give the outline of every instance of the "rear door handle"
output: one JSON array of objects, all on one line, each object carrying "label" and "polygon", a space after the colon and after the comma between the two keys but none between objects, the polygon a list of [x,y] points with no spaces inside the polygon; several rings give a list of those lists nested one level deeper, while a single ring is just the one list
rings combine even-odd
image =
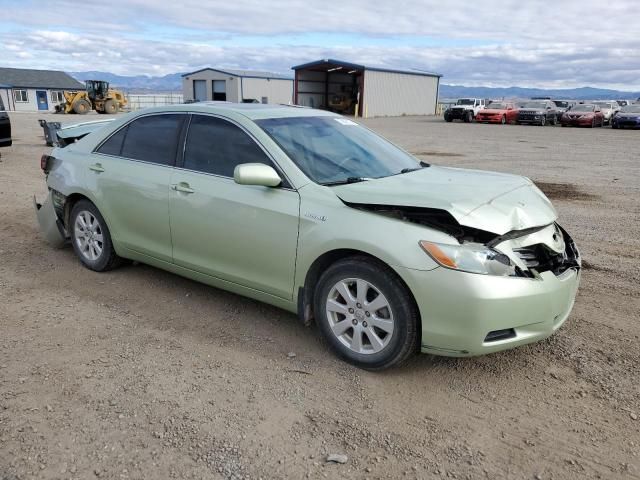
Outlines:
[{"label": "rear door handle", "polygon": [[194,190],[190,187],[188,183],[184,182],[181,182],[177,184],[172,184],[171,187],[172,190],[188,194],[195,193],[195,190]]},{"label": "rear door handle", "polygon": [[90,165],[89,168],[91,170],[98,173],[101,173],[105,171],[101,164],[99,163],[95,163],[97,164]]}]

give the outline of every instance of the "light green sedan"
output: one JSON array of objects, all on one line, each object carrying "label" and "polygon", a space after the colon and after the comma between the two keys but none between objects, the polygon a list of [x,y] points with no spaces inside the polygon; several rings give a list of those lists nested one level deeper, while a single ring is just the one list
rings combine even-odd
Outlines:
[{"label": "light green sedan", "polygon": [[42,158],[49,193],[42,205],[36,203],[37,215],[45,237],[56,247],[70,241],[80,261],[88,268],[100,272],[116,267],[123,259],[136,260],[217,287],[272,304],[298,314],[304,324],[314,323],[340,357],[366,369],[381,369],[400,363],[418,351],[451,356],[469,356],[499,351],[546,338],[563,324],[571,312],[579,282],[581,263],[575,243],[556,222],[557,213],[542,192],[526,177],[428,165],[352,120],[328,112],[296,107],[212,102],[151,109],[129,114]]}]

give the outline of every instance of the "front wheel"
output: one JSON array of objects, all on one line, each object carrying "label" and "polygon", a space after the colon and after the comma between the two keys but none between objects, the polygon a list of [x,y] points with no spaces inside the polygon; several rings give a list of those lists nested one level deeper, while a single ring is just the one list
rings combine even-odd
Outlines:
[{"label": "front wheel", "polygon": [[501,120],[501,124],[504,125],[508,122],[507,121],[506,115],[503,115]]},{"label": "front wheel", "polygon": [[473,119],[473,114],[471,111],[467,111],[464,117],[464,122],[467,123],[471,123]]},{"label": "front wheel", "polygon": [[540,126],[544,127],[546,124],[546,117],[543,116],[540,122]]},{"label": "front wheel", "polygon": [[119,265],[121,261],[114,249],[111,239],[109,230],[104,219],[94,204],[87,200],[80,200],[72,208],[69,225],[72,243],[74,251],[85,267],[95,271],[107,271]]},{"label": "front wheel", "polygon": [[320,330],[327,341],[340,357],[361,368],[372,370],[381,370],[401,363],[411,356],[418,348],[418,310],[408,289],[390,268],[366,257],[355,257],[341,260],[329,267],[320,278],[315,294],[314,308],[316,321]]}]

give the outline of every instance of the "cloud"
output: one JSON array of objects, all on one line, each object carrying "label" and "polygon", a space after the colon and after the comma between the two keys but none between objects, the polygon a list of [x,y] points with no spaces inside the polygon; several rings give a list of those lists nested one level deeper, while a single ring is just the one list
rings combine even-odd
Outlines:
[{"label": "cloud", "polygon": [[[628,89],[640,89],[640,38],[637,34],[637,4],[631,0],[604,3],[599,0],[576,0],[523,2],[514,0],[480,0],[471,4],[465,0],[399,0],[395,2],[348,0],[334,4],[305,0],[238,0],[223,4],[193,0],[162,2],[155,0],[111,0],[109,10],[118,15],[97,17],[84,1],[58,0],[56,9],[45,8],[44,0],[31,0],[12,5],[12,18],[23,19],[0,29],[0,65],[62,69],[70,71],[103,70],[123,75],[148,74],[153,75],[190,71],[206,65],[286,71],[293,65],[321,58],[333,57],[355,62],[436,71],[445,75],[444,82],[470,85],[564,87],[591,85]],[[74,10],[74,23],[70,26],[66,14]]]}]

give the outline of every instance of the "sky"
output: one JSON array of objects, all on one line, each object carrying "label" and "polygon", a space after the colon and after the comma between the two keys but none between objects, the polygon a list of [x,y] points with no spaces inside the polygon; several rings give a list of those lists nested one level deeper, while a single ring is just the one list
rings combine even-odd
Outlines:
[{"label": "sky", "polygon": [[565,88],[588,86],[640,91],[640,10],[637,0],[382,0],[346,0],[336,1],[298,0],[111,0],[104,2],[65,0],[0,0],[0,66],[78,71],[104,71],[122,75],[162,75],[196,70],[205,66],[290,72],[291,66],[328,57],[366,65],[425,70],[443,74],[443,83],[470,86]]}]

